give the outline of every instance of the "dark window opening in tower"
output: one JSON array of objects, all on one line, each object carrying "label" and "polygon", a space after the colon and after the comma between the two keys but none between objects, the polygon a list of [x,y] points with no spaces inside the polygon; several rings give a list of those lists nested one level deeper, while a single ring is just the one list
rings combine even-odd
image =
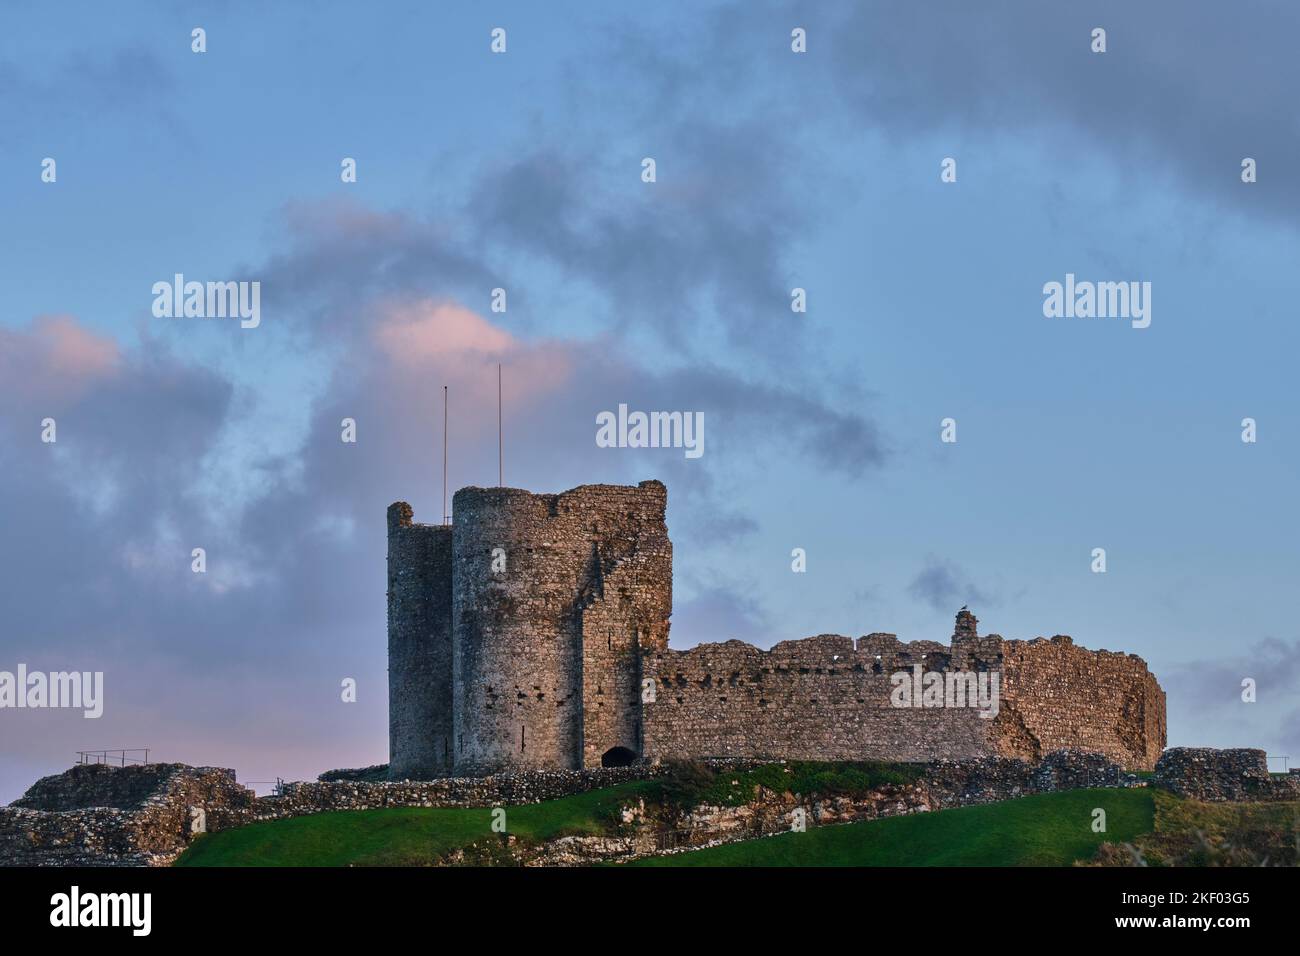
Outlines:
[{"label": "dark window opening in tower", "polygon": [[525,748],[525,729],[524,725],[521,725],[520,742],[520,753],[524,752]]},{"label": "dark window opening in tower", "polygon": [[601,758],[601,767],[622,767],[631,765],[636,759],[635,752],[623,746],[615,746],[604,753]]}]

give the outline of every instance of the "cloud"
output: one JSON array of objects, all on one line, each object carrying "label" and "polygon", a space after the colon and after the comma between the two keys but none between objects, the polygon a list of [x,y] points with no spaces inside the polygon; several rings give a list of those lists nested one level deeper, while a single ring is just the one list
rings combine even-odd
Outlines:
[{"label": "cloud", "polygon": [[344,351],[355,342],[370,338],[374,303],[389,300],[486,301],[490,288],[509,284],[481,261],[469,232],[454,227],[447,213],[423,217],[413,212],[376,210],[350,199],[287,201],[276,218],[272,238],[276,250],[262,262],[244,264],[238,272],[257,276],[262,281],[263,311],[285,317],[279,326],[290,331],[310,347],[330,346]]},{"label": "cloud", "polygon": [[65,57],[57,64],[39,61],[49,68],[43,74],[17,66],[11,61],[0,61],[0,76],[6,77],[15,104],[57,103],[80,109],[88,108],[117,110],[131,104],[162,98],[174,90],[175,76],[153,49],[142,45],[111,49],[87,48]]},{"label": "cloud", "polygon": [[[0,550],[0,604],[7,608],[6,625],[21,643],[40,634],[43,648],[77,646],[116,617],[122,627],[152,602],[144,595],[121,616],[118,603],[149,564],[157,545],[188,524],[194,510],[197,466],[227,420],[232,385],[211,371],[177,360],[152,340],[128,352],[67,316],[37,319],[26,328],[0,331],[0,434],[7,450],[4,469],[0,469],[0,500],[21,505],[10,509]],[[42,443],[41,421],[55,419],[57,442]]]},{"label": "cloud", "polygon": [[383,323],[377,328],[376,339],[389,360],[395,364],[418,364],[429,361],[440,355],[455,355],[459,358],[483,354],[490,356],[505,354],[515,343],[510,333],[494,327],[486,320],[472,311],[454,303],[417,302],[408,306],[398,306],[387,311]]},{"label": "cloud", "polygon": [[[1294,689],[1300,680],[1300,641],[1269,638],[1254,642],[1221,656],[1165,666],[1159,678],[1168,696],[1170,745],[1261,747],[1273,756],[1289,755],[1293,765],[1300,764],[1300,711],[1294,708]],[[1244,679],[1255,681],[1256,701],[1248,703],[1242,700]]]},{"label": "cloud", "polygon": [[[673,511],[715,544],[752,530],[754,522],[728,505],[734,494],[729,487],[771,455],[801,454],[818,467],[856,478],[884,463],[887,453],[877,427],[859,412],[843,412],[806,394],[766,383],[752,383],[732,372],[709,365],[686,365],[662,372],[643,365],[610,340],[521,340],[460,304],[442,301],[389,298],[359,310],[359,326],[371,330],[369,341],[356,343],[322,396],[304,452],[301,485],[308,501],[319,495],[347,502],[414,496],[419,489],[434,490],[429,478],[440,474],[442,386],[449,388],[451,488],[466,484],[496,484],[497,363],[503,366],[507,484],[554,490],[589,481],[632,481],[657,475],[669,480]],[[705,415],[705,457],[696,463],[669,449],[602,449],[595,445],[596,415],[621,404],[637,409],[699,411]],[[358,421],[362,440],[348,464],[342,462],[337,423],[347,416]]]},{"label": "cloud", "polygon": [[39,69],[0,58],[0,88],[5,90],[6,121],[0,133],[0,142],[11,146],[29,139],[48,141],[51,114],[77,118],[80,131],[89,136],[98,124],[110,124],[147,117],[152,128],[192,146],[195,140],[178,114],[169,106],[176,88],[176,77],[156,52],[143,44],[113,49],[87,48],[53,61],[47,56],[36,57]]},{"label": "cloud", "polygon": [[[870,0],[840,8],[819,28],[826,55],[820,82],[833,91],[856,125],[901,138],[940,137],[970,151],[988,152],[989,140],[1022,137],[1064,164],[1082,155],[1103,158],[1123,169],[1123,180],[1144,189],[1171,181],[1183,190],[1245,214],[1294,221],[1300,209],[1300,188],[1290,176],[1264,177],[1246,189],[1240,181],[1240,162],[1248,155],[1273,168],[1300,152],[1300,127],[1278,120],[1278,105],[1291,102],[1300,72],[1292,47],[1300,22],[1300,9],[1261,1],[1192,7],[1169,0],[1138,4],[1107,0],[1081,7],[1013,2],[971,4],[955,0],[910,5]],[[1100,25],[1107,30],[1107,53],[1091,52],[1091,31]]]},{"label": "cloud", "polygon": [[715,580],[701,589],[695,597],[675,603],[671,627],[671,643],[673,647],[686,649],[701,643],[714,643],[735,639],[762,646],[772,642],[772,625],[758,602],[740,590]]},{"label": "cloud", "polygon": [[996,603],[995,599],[971,583],[961,570],[951,562],[931,555],[907,588],[908,594],[938,611],[952,611],[962,605],[987,605]]},{"label": "cloud", "polygon": [[812,200],[801,202],[803,188],[794,174],[793,146],[758,121],[728,125],[692,123],[655,138],[659,180],[651,185],[639,181],[641,155],[620,155],[621,167],[611,169],[604,144],[568,144],[564,152],[543,146],[484,176],[467,202],[466,216],[491,243],[539,260],[597,291],[613,320],[613,331],[650,331],[679,350],[699,357],[717,343],[700,326],[706,320],[723,331],[725,344],[765,360],[779,343],[783,354],[802,348],[796,324],[788,322],[794,264],[788,260],[792,242],[811,219]]},{"label": "cloud", "polygon": [[70,315],[38,316],[25,330],[0,327],[0,388],[4,389],[11,412],[17,402],[29,413],[42,402],[47,413],[61,408],[93,386],[114,375],[120,365],[121,357],[117,342],[82,327]]},{"label": "cloud", "polygon": [[1269,691],[1292,687],[1300,681],[1300,641],[1289,642],[1273,638],[1255,642],[1247,649],[1233,656],[1174,665],[1167,671],[1170,680],[1179,683],[1180,692],[1199,707],[1235,706],[1241,702],[1242,680],[1248,677],[1257,681],[1261,695]]},{"label": "cloud", "polygon": [[[689,469],[659,452],[608,454],[594,448],[594,415],[626,402],[631,408],[704,411],[710,462],[743,462],[746,468],[770,449],[796,453],[829,470],[855,478],[885,463],[890,450],[880,428],[859,410],[845,411],[810,388],[780,384],[770,375],[752,379],[731,367],[632,346],[611,333],[581,339],[523,338],[466,307],[457,256],[441,243],[450,231],[436,219],[370,211],[356,204],[330,201],[315,208],[300,202],[291,209],[287,246],[250,272],[261,276],[290,320],[293,334],[310,347],[340,354],[339,372],[327,391],[322,421],[337,421],[336,414],[354,417],[369,404],[395,432],[401,420],[412,424],[403,446],[417,453],[425,475],[437,472],[427,440],[430,414],[441,407],[441,385],[450,388],[454,483],[489,483],[495,474],[495,363],[503,363],[510,460],[552,461],[536,487],[567,486],[620,466],[607,480],[639,477],[622,463],[667,470],[683,491],[709,493],[718,505],[710,519],[721,533],[738,533],[748,525],[744,517],[730,513],[714,483],[727,480],[713,467]],[[371,376],[378,377],[359,397],[354,383]],[[468,272],[485,280],[495,270],[477,266]],[[585,265],[593,274],[602,271],[599,259]],[[514,313],[497,320],[515,327]],[[472,295],[487,304],[482,285]]]}]

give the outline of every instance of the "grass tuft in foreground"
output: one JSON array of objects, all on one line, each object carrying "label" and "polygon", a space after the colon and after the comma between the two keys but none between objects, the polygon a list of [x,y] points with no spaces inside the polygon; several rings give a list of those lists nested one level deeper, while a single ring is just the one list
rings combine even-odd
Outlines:
[{"label": "grass tuft in foreground", "polygon": [[1192,866],[1300,866],[1300,802],[1254,803],[1206,803],[1178,798],[1166,792],[1156,791],[1154,795],[1156,816],[1154,829],[1133,841],[1105,847],[1098,853],[1097,862],[1104,865]]}]

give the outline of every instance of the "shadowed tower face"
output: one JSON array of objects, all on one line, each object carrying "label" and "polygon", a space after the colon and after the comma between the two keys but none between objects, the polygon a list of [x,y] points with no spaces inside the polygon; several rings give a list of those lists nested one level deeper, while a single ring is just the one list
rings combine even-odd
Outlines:
[{"label": "shadowed tower face", "polygon": [[454,529],[409,524],[409,506],[393,505],[389,519],[390,776],[449,774],[475,775],[526,768],[578,768],[628,764],[644,754],[640,693],[642,651],[666,649],[671,608],[671,549],[665,523],[666,489],[654,481],[635,486],[586,485],[558,495],[539,495],[516,489],[462,488],[453,498]]},{"label": "shadowed tower face", "polygon": [[388,508],[388,615],[390,775],[397,779],[445,776],[452,772],[452,530],[449,526],[414,524],[410,505],[399,501]]}]

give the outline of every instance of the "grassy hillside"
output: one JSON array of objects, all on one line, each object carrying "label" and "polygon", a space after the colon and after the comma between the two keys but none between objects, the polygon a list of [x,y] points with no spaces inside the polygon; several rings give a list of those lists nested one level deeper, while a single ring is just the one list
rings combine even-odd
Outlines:
[{"label": "grassy hillside", "polygon": [[1104,865],[1130,866],[1139,860],[1150,866],[1300,866],[1300,802],[1211,804],[1177,798],[1165,791],[1153,794],[1156,813],[1154,829],[1126,846],[1105,846],[1096,861]]},{"label": "grassy hillside", "polygon": [[[1130,841],[1152,830],[1154,811],[1151,791],[1106,789],[1033,796],[1003,803],[824,828],[642,861],[631,865],[780,866],[873,866],[1064,865],[1090,858],[1103,840]],[[382,810],[339,812],[255,824],[248,827],[200,837],[176,863],[181,866],[259,866],[426,865],[444,853],[474,843],[490,842],[491,811],[487,809],[398,808]],[[610,832],[621,804],[638,796],[660,797],[658,784],[638,782],[536,805],[508,808],[508,831],[524,840],[542,840],[566,834]],[[1092,812],[1097,806],[1107,810],[1107,833],[1092,833]]]},{"label": "grassy hillside", "polygon": [[[266,822],[199,837],[177,861],[176,866],[384,866],[427,865],[442,854],[492,837],[492,810],[487,808],[394,808],[362,811],[340,811]],[[644,784],[632,783],[539,804],[506,808],[507,831],[524,839],[543,840],[563,835],[607,832],[613,825],[620,806],[639,793]]]},{"label": "grassy hillside", "polygon": [[[1131,841],[1154,828],[1154,804],[1151,790],[1092,789],[1031,796],[1000,803],[888,818],[869,822],[822,828],[633,862],[633,866],[1063,866],[1091,858],[1103,841]],[[1093,809],[1100,807],[1106,811],[1106,833],[1092,833]]]},{"label": "grassy hillside", "polygon": [[[338,812],[262,823],[199,838],[178,860],[180,866],[258,866],[425,865],[449,851],[492,837],[490,809],[396,808],[387,810]],[[649,804],[682,807],[704,804],[737,806],[753,799],[758,788],[850,795],[864,793],[886,783],[907,783],[922,772],[914,765],[867,762],[790,762],[722,772],[704,765],[674,764],[666,775],[540,804],[507,809],[507,831],[523,839],[540,841],[568,834],[597,834],[612,831],[620,806],[642,798]]]}]

